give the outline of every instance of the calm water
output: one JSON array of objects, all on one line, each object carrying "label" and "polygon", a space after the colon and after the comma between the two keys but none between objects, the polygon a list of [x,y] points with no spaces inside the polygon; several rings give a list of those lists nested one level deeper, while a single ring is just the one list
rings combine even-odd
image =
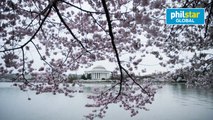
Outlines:
[{"label": "calm water", "polygon": [[[62,95],[58,95],[46,94],[36,95],[32,92],[23,92],[13,87],[12,88],[10,83],[0,83],[0,120],[84,120],[86,119],[82,116],[87,114],[91,110],[83,106],[89,101],[86,97],[89,91],[95,84],[85,87],[86,92],[76,94],[74,98],[69,98]],[[145,111],[141,110],[139,114],[133,118],[129,117],[129,112],[125,111],[115,104],[114,105],[110,105],[105,118],[102,120],[213,120],[213,89],[206,90],[195,88],[188,88],[182,84],[168,84],[163,86],[163,88],[158,91],[153,104],[147,106],[151,111]],[[28,94],[33,100],[27,100]]]}]

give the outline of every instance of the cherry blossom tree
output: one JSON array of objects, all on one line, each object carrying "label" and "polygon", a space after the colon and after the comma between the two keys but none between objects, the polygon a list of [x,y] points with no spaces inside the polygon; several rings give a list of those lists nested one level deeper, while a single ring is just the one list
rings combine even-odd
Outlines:
[{"label": "cherry blossom tree", "polygon": [[[91,66],[93,62],[100,60],[108,60],[117,64],[120,77],[117,83],[111,87],[96,90],[97,94],[88,97],[96,102],[85,106],[89,107],[99,107],[100,109],[86,116],[89,120],[95,117],[103,117],[109,104],[113,103],[117,103],[126,110],[129,110],[132,116],[136,115],[139,109],[146,109],[145,105],[154,101],[155,89],[149,84],[139,84],[137,79],[132,72],[135,69],[139,69],[139,64],[143,61],[143,57],[150,53],[161,61],[161,66],[183,64],[188,61],[192,66],[192,70],[198,67],[199,71],[212,65],[212,54],[208,54],[205,50],[212,50],[212,10],[213,2],[209,0],[187,0],[183,1],[177,0],[168,1],[162,0],[112,0],[108,1],[104,0],[46,0],[42,1],[36,0],[1,0],[0,5],[0,17],[1,21],[0,34],[1,41],[0,52],[1,56],[0,71],[1,74],[16,73],[18,78],[14,81],[22,80],[23,84],[16,84],[23,90],[29,89],[36,90],[37,95],[44,92],[63,93],[71,98],[73,92],[82,92],[81,89],[73,89],[67,82],[67,78],[65,74],[70,71],[76,70],[83,65]],[[206,25],[186,26],[170,26],[165,24],[165,9],[169,7],[191,7],[195,8],[198,7],[205,8],[206,16]],[[34,66],[38,61],[26,55],[31,52],[35,50],[34,54],[38,54],[42,63],[38,69]],[[195,55],[188,59],[180,57],[180,54],[187,51]],[[128,53],[129,61],[124,61],[121,56]],[[202,60],[202,65],[199,59],[195,59],[199,52],[199,56],[205,56]],[[149,51],[148,48],[155,46],[157,50]],[[31,75],[33,79],[28,81],[27,75]],[[207,71],[208,75],[212,75],[212,72]],[[144,35],[148,40],[142,39]],[[207,77],[211,82],[212,77]],[[140,53],[139,57],[134,53]],[[190,79],[196,77],[191,75]],[[164,60],[165,55],[168,60]],[[207,79],[202,79],[202,82]]]},{"label": "cherry blossom tree", "polygon": [[[174,7],[191,8],[205,8],[205,13],[206,17],[205,21],[205,25],[178,25],[166,26],[165,29],[159,30],[158,34],[163,33],[167,33],[167,35],[153,37],[153,35],[149,35],[151,39],[147,43],[152,46],[157,46],[161,51],[156,51],[151,53],[160,59],[164,58],[159,54],[162,53],[168,57],[169,59],[160,63],[163,67],[164,66],[174,67],[178,65],[182,66],[186,65],[187,67],[184,68],[182,67],[174,73],[177,76],[182,74],[187,81],[188,85],[205,86],[212,86],[212,79],[213,53],[212,55],[213,49],[213,41],[212,43],[213,37],[213,28],[212,24],[213,14],[213,0],[200,0],[202,1],[194,0],[186,0],[180,4],[176,3],[180,1],[174,1],[175,4]],[[149,32],[152,33],[154,32]]]}]

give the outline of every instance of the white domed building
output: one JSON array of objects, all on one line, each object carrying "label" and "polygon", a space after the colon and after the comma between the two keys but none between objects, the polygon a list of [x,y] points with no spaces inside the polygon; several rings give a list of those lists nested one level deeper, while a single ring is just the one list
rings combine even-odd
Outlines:
[{"label": "white domed building", "polygon": [[94,80],[105,80],[110,78],[111,76],[111,72],[107,70],[102,66],[98,66],[94,67],[91,71],[85,71],[86,76],[89,74],[91,74],[91,79]]}]

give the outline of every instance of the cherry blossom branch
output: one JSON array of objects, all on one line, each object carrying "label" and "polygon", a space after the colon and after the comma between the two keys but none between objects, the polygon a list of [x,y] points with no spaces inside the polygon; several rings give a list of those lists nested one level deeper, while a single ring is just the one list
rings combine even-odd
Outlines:
[{"label": "cherry blossom branch", "polygon": [[67,60],[71,52],[71,50],[69,50],[66,56],[64,61],[63,62],[64,65]]},{"label": "cherry blossom branch", "polygon": [[210,18],[212,14],[212,12],[211,12],[213,8],[213,0],[211,1],[211,5],[207,19],[206,25],[205,28],[205,32],[204,37],[205,39],[207,35],[208,25],[209,27]]},{"label": "cherry blossom branch", "polygon": [[29,26],[30,28],[30,26],[39,15],[38,13],[37,17],[36,15],[32,21],[31,19],[31,21],[25,28],[26,30]]},{"label": "cherry blossom branch", "polygon": [[21,48],[22,52],[22,63],[23,61],[22,66],[22,76],[25,81],[25,85],[26,83],[27,85],[28,81],[25,76],[25,57],[24,48],[23,47]]},{"label": "cherry blossom branch", "polygon": [[38,48],[32,40],[31,42],[34,46],[35,47],[37,52],[41,58],[41,60],[45,62],[47,65],[53,69],[54,69],[52,65],[49,64],[41,54]]},{"label": "cherry blossom branch", "polygon": [[14,48],[7,49],[0,51],[0,52],[4,52],[8,51],[21,49],[27,45],[27,44],[33,40],[42,27],[46,19],[51,11],[52,7],[51,5],[47,13],[41,23],[36,31],[28,41],[22,45],[18,47]]},{"label": "cherry blossom branch", "polygon": [[[207,6],[211,5],[209,10],[209,14],[208,14],[206,23],[205,28],[204,38],[206,38],[207,34],[208,26],[209,26],[210,18],[212,14],[212,12],[211,12],[213,8],[213,0],[211,0],[211,2],[207,5],[205,6]],[[193,8],[194,6],[195,8],[197,4],[198,5],[199,2],[203,2],[202,1],[198,1],[198,0],[197,1],[193,0],[192,1],[186,0],[186,1],[183,6],[182,8],[186,8],[187,7],[191,4],[193,4]],[[195,4],[192,3],[194,2]]]},{"label": "cherry blossom branch", "polygon": [[60,13],[59,10],[55,4],[54,6],[55,10],[59,18],[69,32],[73,37],[80,45],[85,51],[91,54],[90,51],[87,50],[82,43],[75,35],[66,23]]},{"label": "cherry blossom branch", "polygon": [[122,68],[130,78],[136,85],[140,87],[140,89],[144,92],[149,96],[152,96],[148,93],[150,92],[148,92],[137,82],[135,80],[128,72],[125,68],[122,67]]},{"label": "cherry blossom branch", "polygon": [[102,24],[99,24],[92,14],[91,12],[90,14],[96,24],[100,27],[101,27],[101,29],[107,33],[107,31],[103,28],[104,27],[100,25]]},{"label": "cherry blossom branch", "polygon": [[75,58],[72,54],[72,58],[75,60],[73,61],[76,61],[82,57],[83,55],[83,53],[81,54]]},{"label": "cherry blossom branch", "polygon": [[186,8],[187,7],[195,1],[193,0],[189,2],[189,0],[186,0],[186,1],[183,6],[182,8]]},{"label": "cherry blossom branch", "polygon": [[[30,11],[23,9],[20,8],[20,9],[25,11],[26,12],[34,13],[38,14],[34,17],[33,21],[32,19],[31,21],[27,26],[25,29],[26,29],[32,24],[34,20],[38,17],[40,18],[41,15],[45,15],[45,14],[47,11],[51,6],[51,4],[50,6],[51,2],[48,6],[41,11],[40,12]],[[33,0],[33,2],[38,9],[38,7],[36,5],[35,1]],[[31,15],[32,17],[32,14]]]},{"label": "cherry blossom branch", "polygon": [[122,88],[123,78],[122,67],[121,63],[117,49],[117,46],[116,48],[114,37],[111,23],[110,14],[107,7],[106,2],[105,0],[101,0],[102,2],[103,7],[105,12],[108,25],[109,33],[109,34],[111,38],[111,43],[114,50],[117,61],[119,67],[120,73],[120,85],[119,92],[116,98],[121,94]]},{"label": "cherry blossom branch", "polygon": [[80,10],[81,11],[92,14],[92,13],[99,14],[106,14],[104,12],[100,12],[90,11],[83,9],[80,7],[74,5],[70,3],[65,1],[66,0],[61,0],[62,2],[67,4],[71,6]]}]

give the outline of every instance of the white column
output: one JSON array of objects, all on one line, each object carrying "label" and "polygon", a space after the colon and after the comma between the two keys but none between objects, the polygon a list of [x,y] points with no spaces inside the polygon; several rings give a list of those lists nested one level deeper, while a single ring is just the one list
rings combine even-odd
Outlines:
[{"label": "white column", "polygon": [[97,75],[97,80],[98,78],[98,73],[96,73]]},{"label": "white column", "polygon": [[98,78],[98,73],[96,73],[97,75],[97,80]]},{"label": "white column", "polygon": [[95,79],[97,79],[97,73],[95,73]]}]

